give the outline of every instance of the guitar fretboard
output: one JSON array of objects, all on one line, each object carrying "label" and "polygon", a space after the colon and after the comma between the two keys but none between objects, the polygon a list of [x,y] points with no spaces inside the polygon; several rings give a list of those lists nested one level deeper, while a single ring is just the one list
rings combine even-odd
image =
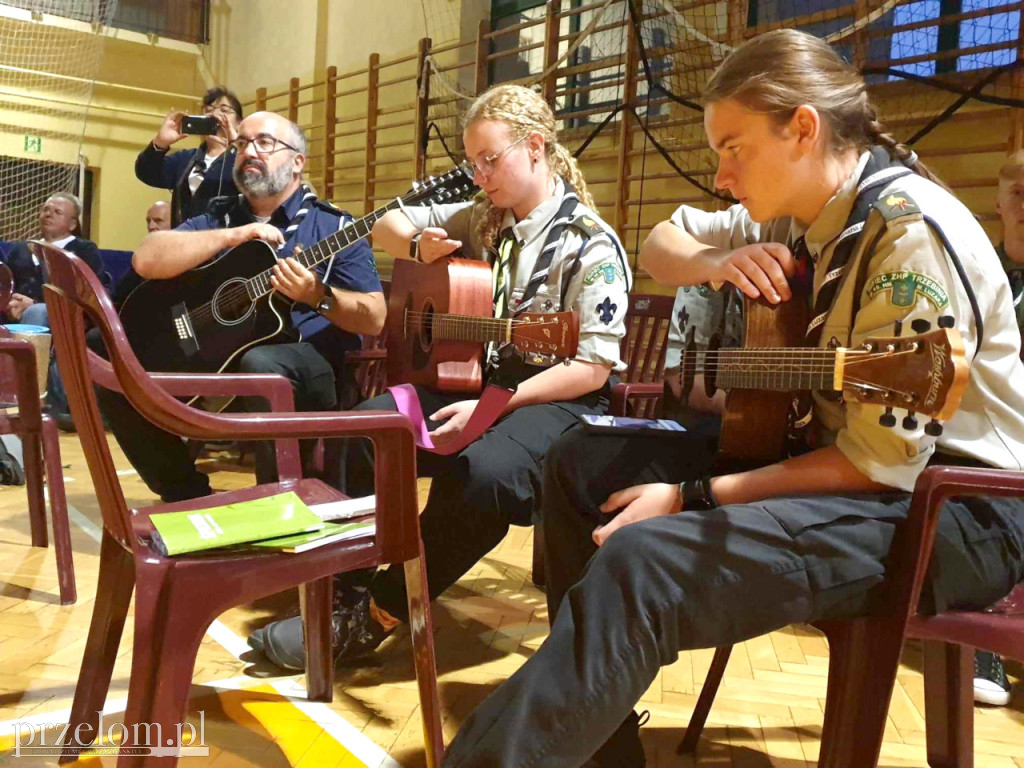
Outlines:
[{"label": "guitar fretboard", "polygon": [[[757,389],[771,391],[830,390],[834,388],[838,350],[798,348],[745,348],[741,349],[714,350],[701,354],[703,360],[695,365],[692,353],[684,354],[683,368],[693,367],[696,373],[703,373],[714,369],[716,385],[724,389]],[[859,350],[843,349],[845,359],[862,354]]]},{"label": "guitar fretboard", "polygon": [[[387,213],[400,207],[399,199],[394,199],[384,206],[350,223],[337,232],[300,252],[294,257],[308,269],[312,269],[343,249],[369,235],[375,222]],[[266,270],[246,281],[246,289],[252,301],[274,291],[270,281],[272,270]]]}]

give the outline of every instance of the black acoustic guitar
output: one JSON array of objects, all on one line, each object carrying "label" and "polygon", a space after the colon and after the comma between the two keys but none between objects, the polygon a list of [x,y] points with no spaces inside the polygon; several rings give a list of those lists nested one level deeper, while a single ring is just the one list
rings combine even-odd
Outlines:
[{"label": "black acoustic guitar", "polygon": [[[245,350],[259,344],[271,343],[291,328],[291,300],[274,291],[269,280],[278,257],[273,246],[256,239],[231,249],[215,260],[170,279],[145,281],[135,288],[124,301],[119,314],[131,347],[148,371],[175,372],[214,372],[227,370]],[[397,199],[353,222],[294,257],[310,270],[346,247],[369,235],[374,223],[386,213],[401,206],[458,202],[476,192],[471,171],[461,166],[441,176],[417,184],[401,200]]]}]

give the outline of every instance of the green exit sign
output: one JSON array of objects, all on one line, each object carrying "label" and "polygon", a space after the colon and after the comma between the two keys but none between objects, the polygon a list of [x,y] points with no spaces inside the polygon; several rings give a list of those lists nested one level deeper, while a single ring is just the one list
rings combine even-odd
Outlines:
[{"label": "green exit sign", "polygon": [[24,135],[24,151],[27,153],[33,153],[38,154],[42,152],[42,141],[41,137],[29,135]]}]

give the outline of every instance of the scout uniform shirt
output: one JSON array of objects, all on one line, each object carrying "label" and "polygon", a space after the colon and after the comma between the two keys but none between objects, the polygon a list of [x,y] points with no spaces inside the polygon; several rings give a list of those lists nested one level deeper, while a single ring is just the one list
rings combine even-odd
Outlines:
[{"label": "scout uniform shirt", "polygon": [[1004,245],[1000,245],[997,250],[1001,263],[1006,274],[1010,285],[1017,324],[1019,329],[1024,333],[1024,295],[1024,264],[1014,262],[1006,253]]},{"label": "scout uniform shirt", "polygon": [[[915,173],[893,180],[883,189],[854,248],[820,338],[822,346],[858,347],[868,336],[892,336],[895,320],[903,320],[904,336],[911,334],[910,321],[921,317],[936,327],[939,316],[952,315],[963,337],[971,374],[960,408],[937,439],[923,433],[929,419],[921,417],[915,430],[904,430],[899,409],[895,428],[880,426],[881,406],[831,401],[815,393],[815,415],[824,430],[825,443],[832,441],[867,478],[909,492],[935,450],[972,458],[998,468],[1024,469],[1024,367],[1019,360],[1020,336],[1015,323],[1010,288],[987,236],[964,205],[940,187]],[[677,222],[696,240],[710,246],[731,250],[755,242],[793,243],[802,234],[815,264],[814,286],[815,296],[828,272],[835,245],[856,198],[858,183],[869,156],[865,151],[857,167],[805,232],[796,220],[782,218],[758,225],[740,204],[713,214],[685,207]],[[938,234],[923,218],[922,211],[939,223],[963,269],[976,298],[984,331],[981,347],[969,294]],[[860,283],[859,309],[853,318],[856,285]],[[873,252],[864,253],[873,241]]]},{"label": "scout uniform shirt", "polygon": [[[576,360],[611,367],[616,372],[627,368],[620,355],[620,342],[625,336],[624,316],[627,310],[631,272],[622,255],[622,247],[612,229],[580,202],[572,215],[583,230],[571,225],[567,227],[555,251],[547,278],[524,311],[546,313],[565,310],[578,312],[580,320],[580,334]],[[555,192],[518,223],[509,209],[498,233],[510,230],[516,242],[513,252],[510,310],[514,313],[522,309],[519,305],[565,192],[565,185],[556,177]],[[470,253],[483,253],[476,226],[480,206],[472,202],[424,207],[402,207],[403,211],[418,230],[434,227],[444,228],[449,238],[468,243]],[[578,254],[578,267],[573,267]]]}]

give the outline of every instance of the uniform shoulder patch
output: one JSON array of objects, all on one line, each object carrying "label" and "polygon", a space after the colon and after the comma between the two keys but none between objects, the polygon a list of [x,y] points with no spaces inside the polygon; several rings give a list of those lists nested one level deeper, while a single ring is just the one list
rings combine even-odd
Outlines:
[{"label": "uniform shoulder patch", "polygon": [[591,238],[601,234],[605,234],[605,230],[595,219],[588,215],[584,214],[576,217],[569,221],[566,226],[577,230],[582,233],[585,238]]},{"label": "uniform shoulder patch", "polygon": [[893,306],[906,308],[911,306],[916,302],[918,292],[937,309],[942,309],[949,305],[948,295],[944,288],[937,280],[920,273],[909,271],[896,271],[877,275],[870,280],[865,289],[869,300],[881,292],[890,291],[889,300]]},{"label": "uniform shoulder patch", "polygon": [[905,193],[892,193],[878,198],[873,207],[880,212],[886,222],[905,216],[920,214],[920,209],[914,201]]},{"label": "uniform shoulder patch", "polygon": [[608,261],[597,265],[588,270],[584,277],[584,285],[591,285],[603,279],[604,283],[609,284],[615,283],[616,279],[625,281],[625,275],[621,267],[618,263],[612,261]]}]

